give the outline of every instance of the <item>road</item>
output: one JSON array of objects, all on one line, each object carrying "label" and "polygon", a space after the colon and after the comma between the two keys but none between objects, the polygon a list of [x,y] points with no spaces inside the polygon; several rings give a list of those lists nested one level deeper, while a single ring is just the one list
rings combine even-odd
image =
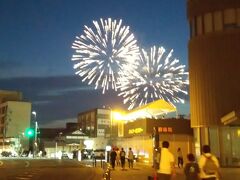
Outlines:
[{"label": "road", "polygon": [[[80,162],[73,160],[66,160],[44,159],[0,159],[0,180],[102,180],[103,170],[100,166],[100,162],[97,163],[97,167],[91,167],[92,163],[92,160]],[[140,163],[135,163],[133,169],[129,169],[127,166],[125,170],[123,170],[118,166],[113,170],[111,172],[111,180],[147,180],[148,176],[152,176],[154,173],[153,169],[151,166]],[[222,176],[222,180],[239,180],[240,174],[240,168],[221,168]],[[176,180],[184,180],[183,169],[176,168],[177,172]]]},{"label": "road", "polygon": [[103,171],[100,167],[96,168],[88,167],[77,161],[71,160],[65,160],[45,159],[0,159],[0,180],[57,180],[101,180],[102,178]]}]

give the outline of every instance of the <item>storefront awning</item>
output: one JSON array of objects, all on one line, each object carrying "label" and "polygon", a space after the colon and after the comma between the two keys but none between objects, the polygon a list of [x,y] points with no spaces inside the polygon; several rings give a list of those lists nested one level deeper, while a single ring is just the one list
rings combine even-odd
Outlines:
[{"label": "storefront awning", "polygon": [[134,109],[130,111],[125,115],[125,119],[128,120],[132,120],[140,118],[157,118],[157,116],[168,113],[177,111],[176,110],[176,107],[172,104],[169,103],[162,99],[159,99],[159,100],[149,103],[140,107]]},{"label": "storefront awning", "polygon": [[240,110],[239,112],[235,111],[233,111],[227,114],[221,118],[221,122],[225,125],[240,125]]}]

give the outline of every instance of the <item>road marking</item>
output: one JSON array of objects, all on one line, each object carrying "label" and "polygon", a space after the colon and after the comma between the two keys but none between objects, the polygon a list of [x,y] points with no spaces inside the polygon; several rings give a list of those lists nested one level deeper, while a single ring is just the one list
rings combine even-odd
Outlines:
[{"label": "road marking", "polygon": [[18,179],[25,180],[31,180],[33,178],[29,177],[31,178],[27,177],[23,177],[19,176],[20,177],[16,177],[15,176],[16,180]]},{"label": "road marking", "polygon": [[0,160],[0,166],[4,165],[3,164],[2,160],[1,162]]},{"label": "road marking", "polygon": [[27,161],[25,161],[25,167],[29,167],[30,163]]}]

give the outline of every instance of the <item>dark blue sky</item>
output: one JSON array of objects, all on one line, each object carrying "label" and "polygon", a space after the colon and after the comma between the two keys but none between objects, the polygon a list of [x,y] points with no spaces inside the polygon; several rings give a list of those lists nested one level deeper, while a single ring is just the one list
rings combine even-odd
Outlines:
[{"label": "dark blue sky", "polygon": [[[21,90],[26,100],[33,102],[33,107],[38,113],[40,124],[61,119],[76,118],[77,112],[104,105],[111,106],[121,106],[121,100],[113,93],[106,95],[101,95],[99,91],[94,91],[82,83],[78,77],[74,77],[73,63],[70,59],[74,51],[71,49],[71,45],[74,40],[76,35],[82,34],[84,25],[92,26],[92,20],[98,20],[101,18],[123,19],[124,25],[128,25],[136,37],[140,46],[147,49],[154,45],[164,46],[167,50],[174,49],[173,56],[179,58],[182,64],[187,64],[187,56],[188,26],[186,16],[186,4],[185,0],[147,0],[145,1],[135,0],[40,0],[0,0],[0,89],[4,89]],[[185,107],[180,109],[184,114],[189,112],[189,104]],[[91,103],[86,99],[91,99],[93,96],[97,100],[96,104]]]}]

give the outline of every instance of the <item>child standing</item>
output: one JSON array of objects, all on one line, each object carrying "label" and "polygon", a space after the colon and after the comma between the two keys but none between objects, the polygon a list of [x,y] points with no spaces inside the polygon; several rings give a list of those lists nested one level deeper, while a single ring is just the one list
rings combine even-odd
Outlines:
[{"label": "child standing", "polygon": [[201,179],[199,177],[199,172],[200,172],[199,168],[198,163],[195,162],[195,158],[193,154],[191,153],[190,152],[187,156],[188,161],[189,161],[184,168],[184,173],[186,177],[186,180],[197,180]]}]

